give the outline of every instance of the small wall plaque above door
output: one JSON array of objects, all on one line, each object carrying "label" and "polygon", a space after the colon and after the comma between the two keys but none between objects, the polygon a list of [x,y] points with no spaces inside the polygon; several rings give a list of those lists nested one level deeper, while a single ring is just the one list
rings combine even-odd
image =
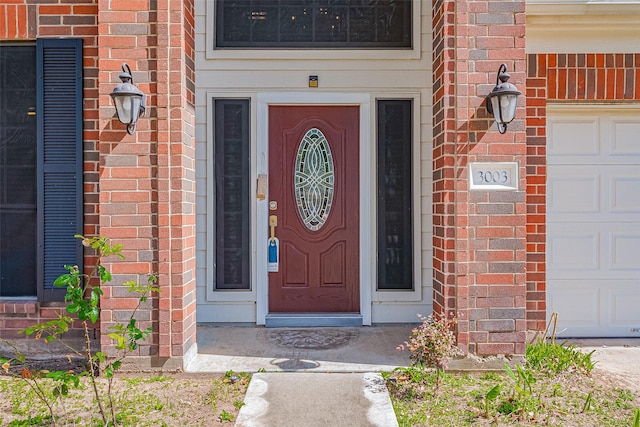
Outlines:
[{"label": "small wall plaque above door", "polygon": [[469,182],[470,190],[500,190],[513,191],[518,190],[518,162],[473,162],[469,164]]}]

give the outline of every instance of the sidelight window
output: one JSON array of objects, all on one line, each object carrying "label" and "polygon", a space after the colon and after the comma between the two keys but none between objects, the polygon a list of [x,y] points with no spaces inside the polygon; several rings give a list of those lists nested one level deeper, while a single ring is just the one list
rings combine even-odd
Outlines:
[{"label": "sidelight window", "polygon": [[378,195],[378,290],[413,290],[413,249],[412,204],[412,100],[379,100],[377,104],[378,120],[378,171],[377,175]]},{"label": "sidelight window", "polygon": [[249,194],[250,151],[249,144],[249,99],[215,99],[214,104],[214,131],[215,210],[216,216],[215,223],[216,259],[215,266],[215,290],[250,290],[249,263],[250,241]]}]

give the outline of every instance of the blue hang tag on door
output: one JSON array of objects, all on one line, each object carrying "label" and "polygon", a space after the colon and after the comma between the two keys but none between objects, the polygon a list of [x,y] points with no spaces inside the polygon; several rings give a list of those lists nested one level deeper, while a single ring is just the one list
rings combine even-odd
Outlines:
[{"label": "blue hang tag on door", "polygon": [[278,251],[279,242],[277,238],[268,238],[268,272],[278,272],[279,268],[279,264],[278,260],[279,250]]},{"label": "blue hang tag on door", "polygon": [[268,256],[268,262],[271,263],[275,263],[278,261],[277,258],[277,244],[274,238],[273,240],[269,239]]}]

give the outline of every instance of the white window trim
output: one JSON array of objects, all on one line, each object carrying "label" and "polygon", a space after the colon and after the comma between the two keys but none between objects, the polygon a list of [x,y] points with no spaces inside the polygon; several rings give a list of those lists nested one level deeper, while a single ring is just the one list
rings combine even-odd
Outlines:
[{"label": "white window trim", "polygon": [[[422,229],[421,176],[420,163],[421,157],[420,118],[420,93],[387,93],[376,96],[374,106],[374,114],[376,115],[372,121],[372,135],[377,135],[377,113],[375,106],[378,100],[389,100],[412,99],[412,163],[413,168],[412,175],[412,205],[413,237],[413,278],[414,286],[413,290],[377,290],[377,259],[374,277],[373,296],[372,302],[382,302],[387,303],[394,302],[405,303],[409,301],[422,301]],[[371,235],[377,237],[377,198],[373,197],[372,213],[373,217]],[[373,149],[373,159],[374,181],[377,176],[377,150]],[[377,195],[377,184],[374,189]],[[374,253],[374,259],[377,253],[377,249]],[[374,145],[377,149],[377,140]]]},{"label": "white window trim", "polygon": [[[253,302],[256,298],[256,271],[254,267],[256,258],[256,242],[254,237],[256,226],[256,205],[255,201],[256,187],[256,117],[255,111],[256,107],[255,93],[229,92],[207,92],[206,125],[207,166],[206,171],[206,204],[207,208],[206,221],[207,238],[206,245],[206,302]],[[214,269],[208,267],[215,264],[216,246],[213,237],[215,218],[215,200],[211,196],[215,191],[215,180],[213,154],[214,132],[213,119],[215,99],[240,99],[249,100],[250,106],[249,116],[250,120],[250,191],[251,201],[249,205],[250,228],[251,238],[250,244],[251,250],[249,264],[251,268],[250,275],[250,290],[214,290],[215,280]]]},{"label": "white window trim", "polygon": [[[352,93],[271,92],[267,93],[221,91],[207,92],[206,125],[207,139],[207,180],[206,189],[207,195],[213,194],[215,183],[213,162],[211,158],[213,151],[213,108],[215,99],[250,99],[250,175],[250,195],[255,195],[258,174],[268,174],[268,105],[360,105],[360,219],[360,308],[364,326],[372,323],[372,303],[396,303],[422,302],[422,271],[421,184],[420,157],[421,149],[420,126],[420,94],[414,92],[374,94]],[[377,122],[376,101],[386,99],[413,99],[413,225],[414,289],[406,291],[377,290],[377,252],[375,243],[377,239],[377,163],[376,146]],[[214,290],[215,277],[211,268],[206,268],[206,301],[221,303],[256,302],[256,323],[263,326],[268,312],[268,282],[267,263],[258,261],[267,259],[267,250],[259,236],[268,236],[268,195],[263,201],[251,196],[250,209],[251,244],[250,265],[251,290]],[[215,258],[215,243],[210,232],[215,216],[215,202],[212,197],[207,197],[207,219],[206,266],[213,265]]]},{"label": "white window trim", "polygon": [[314,48],[296,49],[289,49],[267,48],[263,49],[239,48],[227,48],[221,49],[215,47],[215,0],[206,0],[206,54],[206,59],[277,59],[318,60],[377,59],[382,60],[419,59],[421,54],[421,7],[422,1],[414,1],[412,11],[412,47],[404,49],[337,49],[333,48],[321,49]]}]

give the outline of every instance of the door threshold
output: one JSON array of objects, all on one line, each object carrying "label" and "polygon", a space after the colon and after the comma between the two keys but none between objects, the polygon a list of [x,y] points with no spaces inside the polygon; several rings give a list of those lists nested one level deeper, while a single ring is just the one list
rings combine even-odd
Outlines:
[{"label": "door threshold", "polygon": [[266,315],[265,322],[265,327],[271,328],[284,327],[358,327],[363,325],[363,319],[361,314],[355,313],[306,313],[302,314],[296,313],[272,313]]}]

